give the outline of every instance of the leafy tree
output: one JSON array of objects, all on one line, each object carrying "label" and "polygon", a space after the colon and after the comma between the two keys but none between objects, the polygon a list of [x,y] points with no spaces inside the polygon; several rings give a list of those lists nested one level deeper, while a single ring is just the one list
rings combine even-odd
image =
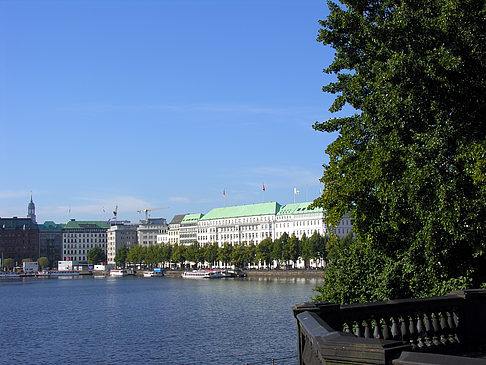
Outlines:
[{"label": "leafy tree", "polygon": [[211,243],[213,244],[209,244],[205,245],[204,256],[204,260],[212,265],[214,265],[218,258],[218,244],[216,243]]},{"label": "leafy tree", "polygon": [[[371,271],[361,272],[364,277],[376,277],[380,270],[385,273],[382,299],[437,294],[444,294],[446,290],[462,287],[477,286],[486,279],[486,178],[486,121],[484,117],[486,110],[486,9],[484,1],[464,0],[433,0],[425,2],[413,0],[342,0],[343,6],[329,2],[330,13],[319,32],[318,41],[336,49],[334,61],[325,71],[336,78],[322,89],[337,96],[330,110],[335,113],[347,105],[357,111],[352,115],[345,115],[313,125],[317,131],[340,133],[338,138],[328,146],[329,163],[325,165],[323,194],[312,205],[325,208],[327,222],[334,226],[345,213],[351,213],[357,240],[350,246],[339,246],[335,253],[338,262],[345,252],[367,255],[369,262],[379,261],[380,265],[365,265]],[[327,269],[324,286],[336,287],[345,276],[329,274]],[[364,291],[372,298],[376,283],[363,280]],[[351,302],[356,298],[346,297],[341,302]],[[348,278],[359,278],[348,272]]]},{"label": "leafy tree", "polygon": [[88,261],[91,264],[98,264],[101,262],[105,262],[106,260],[106,255],[104,251],[98,246],[96,246],[89,250],[87,255]]},{"label": "leafy tree", "polygon": [[39,265],[41,268],[45,268],[49,267],[50,263],[47,257],[40,257],[37,261]]},{"label": "leafy tree", "polygon": [[292,234],[291,239],[290,237],[288,245],[289,249],[289,254],[290,260],[292,260],[294,267],[298,260],[301,255],[301,241],[294,235],[296,234]]},{"label": "leafy tree", "polygon": [[233,246],[226,242],[225,242],[222,247],[218,247],[218,260],[224,263],[225,266],[229,266],[228,265],[231,261],[232,256]]},{"label": "leafy tree", "polygon": [[127,261],[133,264],[140,264],[140,265],[144,262],[145,258],[145,252],[144,247],[143,247],[139,245],[135,245],[131,247],[130,248],[127,255]]},{"label": "leafy tree", "polygon": [[172,245],[168,244],[164,244],[159,247],[159,258],[158,262],[160,262],[164,263],[164,268],[165,266],[165,262],[168,262],[170,265],[170,263],[172,256],[173,249]]},{"label": "leafy tree", "polygon": [[243,267],[246,261],[247,257],[247,250],[246,246],[244,242],[238,244],[233,246],[233,249],[231,253],[231,263],[237,267]]},{"label": "leafy tree", "polygon": [[253,241],[251,241],[247,246],[246,244],[245,257],[245,262],[251,265],[255,263],[256,261],[256,254],[257,250],[255,245]]},{"label": "leafy tree", "polygon": [[256,260],[263,264],[264,264],[268,267],[270,267],[272,259],[272,252],[273,244],[271,238],[265,238],[257,245],[256,250]]},{"label": "leafy tree", "polygon": [[3,265],[6,269],[7,267],[7,270],[11,270],[14,266],[15,265],[15,261],[11,258],[7,258],[3,261]]},{"label": "leafy tree", "polygon": [[172,254],[171,261],[174,262],[184,265],[184,264],[186,260],[186,246],[181,244],[175,244],[172,250]]},{"label": "leafy tree", "polygon": [[277,262],[277,269],[280,265],[280,261],[282,260],[283,254],[283,249],[286,245],[288,240],[288,235],[285,231],[280,238],[275,240],[273,243],[272,249],[271,258]]},{"label": "leafy tree", "polygon": [[128,249],[125,245],[118,249],[114,258],[114,260],[116,263],[120,263],[124,268],[127,260]]},{"label": "leafy tree", "polygon": [[309,267],[309,262],[312,257],[312,253],[311,248],[309,244],[310,239],[306,236],[305,232],[300,241],[301,254],[301,258],[303,259],[305,267]]}]

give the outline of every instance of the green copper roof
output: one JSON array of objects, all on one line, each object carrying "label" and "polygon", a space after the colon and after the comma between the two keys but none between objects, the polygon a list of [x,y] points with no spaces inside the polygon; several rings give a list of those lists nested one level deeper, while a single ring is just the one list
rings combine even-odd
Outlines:
[{"label": "green copper roof", "polygon": [[199,213],[195,214],[186,214],[183,219],[182,218],[181,224],[196,223],[203,217],[203,214]]},{"label": "green copper roof", "polygon": [[252,216],[267,215],[273,215],[277,214],[280,209],[281,205],[276,202],[268,202],[270,203],[253,204],[249,205],[235,206],[230,207],[218,208],[213,209],[206,214],[201,220],[202,221],[217,219],[231,218]]},{"label": "green copper roof", "polygon": [[56,224],[55,222],[51,221],[46,221],[42,224],[38,224],[39,230],[47,230],[51,231],[62,230],[62,229],[64,225],[62,224]]},{"label": "green copper roof", "polygon": [[99,229],[106,229],[110,228],[110,226],[107,222],[103,221],[79,221],[71,220],[65,224],[63,228],[66,229],[94,229],[92,228]]},{"label": "green copper roof", "polygon": [[319,212],[323,212],[322,208],[307,209],[312,202],[304,202],[306,203],[302,203],[288,204],[286,205],[281,208],[277,215],[287,215],[306,214]]}]

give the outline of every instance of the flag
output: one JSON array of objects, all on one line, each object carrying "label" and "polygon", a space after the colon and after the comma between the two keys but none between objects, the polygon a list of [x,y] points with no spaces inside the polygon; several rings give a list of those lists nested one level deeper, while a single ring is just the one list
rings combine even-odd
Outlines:
[{"label": "flag", "polygon": [[105,208],[103,206],[102,210],[104,214],[105,212]]},{"label": "flag", "polygon": [[265,185],[263,183],[263,187],[262,188],[264,192],[265,190]]},{"label": "flag", "polygon": [[225,188],[223,191],[223,197],[225,197]]},{"label": "flag", "polygon": [[118,207],[116,204],[116,207],[114,211],[113,212],[113,213],[115,217],[114,219],[115,219],[117,215],[117,211]]},{"label": "flag", "polygon": [[295,186],[294,189],[294,194],[296,195],[300,193],[300,189],[299,191]]},{"label": "flag", "polygon": [[71,207],[69,207],[69,213],[71,213]]}]

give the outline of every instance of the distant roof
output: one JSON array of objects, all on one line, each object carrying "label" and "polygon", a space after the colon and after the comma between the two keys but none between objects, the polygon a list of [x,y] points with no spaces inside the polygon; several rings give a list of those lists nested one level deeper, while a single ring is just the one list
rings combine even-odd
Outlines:
[{"label": "distant roof", "polygon": [[182,221],[185,215],[186,214],[181,214],[179,215],[175,215],[170,223],[171,225],[174,224],[180,224]]},{"label": "distant roof", "polygon": [[278,213],[281,207],[280,203],[274,202],[268,202],[270,203],[265,203],[246,205],[218,208],[213,209],[201,218],[201,222],[202,221],[217,219],[231,218],[252,216],[267,215],[274,215]]},{"label": "distant roof", "polygon": [[27,229],[38,229],[38,225],[29,218],[20,218],[14,217],[12,218],[0,218],[0,229],[23,229],[25,225],[26,230]]},{"label": "distant roof", "polygon": [[55,222],[51,221],[46,221],[42,224],[38,224],[39,230],[62,230],[62,229],[64,225],[62,224],[56,224]]},{"label": "distant roof", "polygon": [[184,224],[198,222],[203,216],[203,214],[199,213],[195,213],[197,214],[186,214],[181,222],[181,224]]},{"label": "distant roof", "polygon": [[78,221],[72,220],[64,224],[63,228],[66,229],[86,229],[91,228],[106,229],[110,228],[110,224],[104,221]]},{"label": "distant roof", "polygon": [[320,212],[321,212],[325,211],[321,208],[307,209],[312,202],[306,202],[302,203],[288,204],[282,207],[281,208],[277,215],[287,215],[306,214]]}]

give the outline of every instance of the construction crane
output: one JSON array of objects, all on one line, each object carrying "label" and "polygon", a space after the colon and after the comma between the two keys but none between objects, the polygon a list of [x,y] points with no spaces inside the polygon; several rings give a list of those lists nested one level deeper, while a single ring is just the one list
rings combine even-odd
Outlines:
[{"label": "construction crane", "polygon": [[140,210],[137,211],[137,213],[145,213],[145,220],[148,221],[148,212],[156,210],[161,210],[171,208],[168,206],[164,206],[166,207],[151,208],[147,208]]}]

